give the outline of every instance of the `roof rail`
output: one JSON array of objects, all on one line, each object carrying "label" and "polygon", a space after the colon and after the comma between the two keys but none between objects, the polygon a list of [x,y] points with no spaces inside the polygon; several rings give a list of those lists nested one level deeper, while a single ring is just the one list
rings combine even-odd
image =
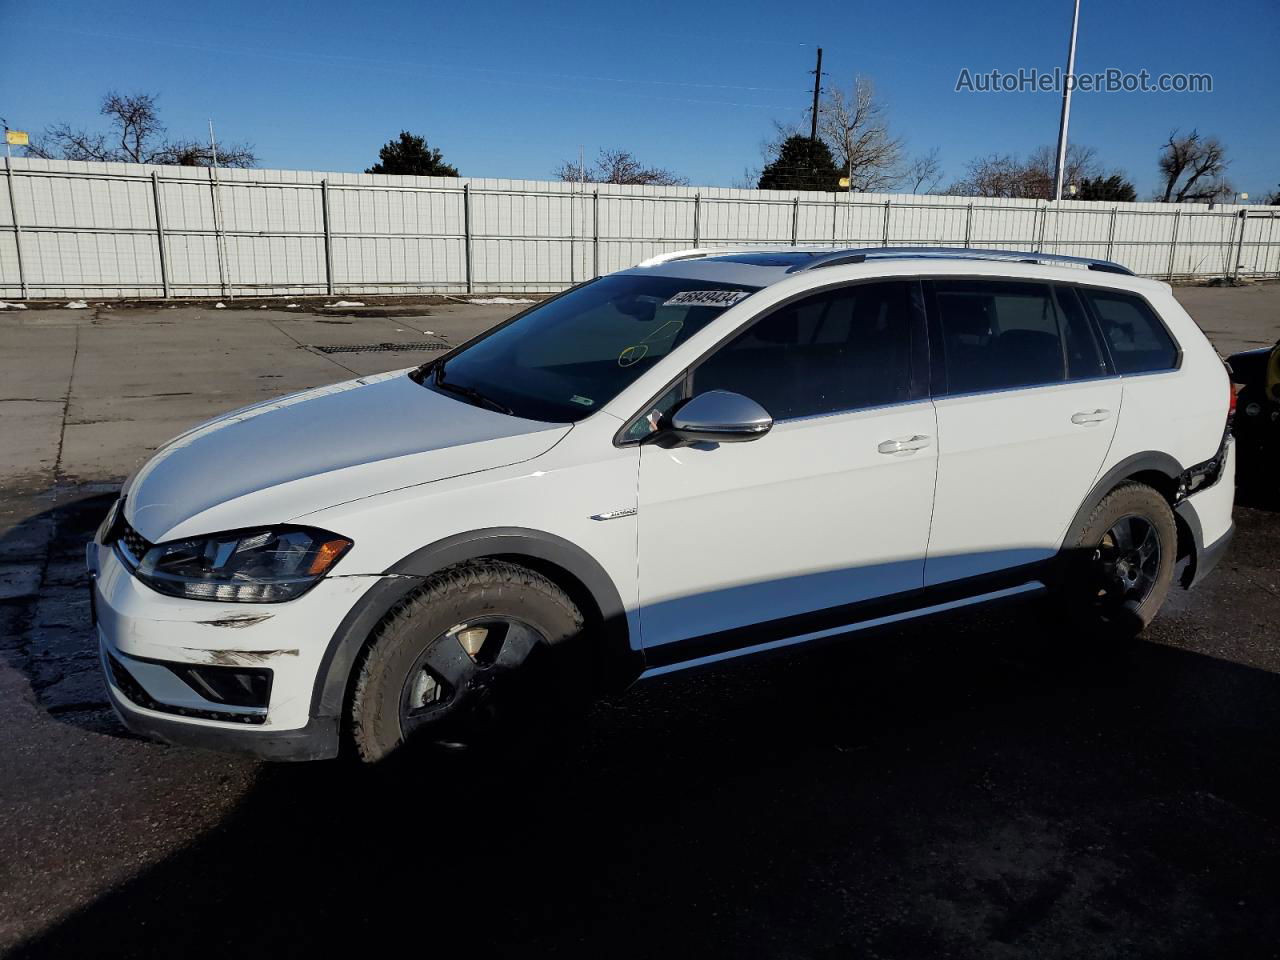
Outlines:
[{"label": "roof rail", "polygon": [[[794,252],[798,250],[804,252],[814,252],[814,248],[785,245],[774,246],[765,244],[754,244],[708,248],[703,247],[692,248],[655,255],[636,264],[636,268],[657,266],[668,262],[747,253]],[[817,248],[817,252],[830,249],[830,247]]]},{"label": "roof rail", "polygon": [[650,267],[673,261],[699,258],[718,253],[733,252],[729,249],[705,248],[691,248],[687,249],[655,255],[636,264],[637,267]]},{"label": "roof rail", "polygon": [[1132,270],[1112,261],[1055,254],[969,248],[923,247],[874,247],[834,250],[828,256],[815,258],[812,262],[791,268],[791,273],[831,266],[861,263],[871,259],[939,259],[1019,262],[1080,267],[1097,271],[1133,276]]}]

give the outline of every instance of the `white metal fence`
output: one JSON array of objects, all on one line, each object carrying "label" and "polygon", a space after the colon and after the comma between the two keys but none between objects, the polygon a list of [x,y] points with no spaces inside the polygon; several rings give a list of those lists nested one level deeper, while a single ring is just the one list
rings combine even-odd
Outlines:
[{"label": "white metal fence", "polygon": [[930,196],[814,193],[683,187],[640,187],[529,181],[171,167],[26,159],[7,162],[0,198],[0,298],[233,296],[237,295],[551,291],[667,251],[693,246],[780,244],[861,246],[930,245],[1018,249],[1116,260],[1139,274],[1163,277],[1280,276],[1280,208],[1132,203],[1047,202]]}]

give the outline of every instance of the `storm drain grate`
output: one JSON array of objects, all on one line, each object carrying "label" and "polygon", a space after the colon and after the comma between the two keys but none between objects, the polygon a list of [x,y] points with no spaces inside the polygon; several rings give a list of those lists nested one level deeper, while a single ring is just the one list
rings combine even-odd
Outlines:
[{"label": "storm drain grate", "polygon": [[308,345],[310,348],[325,354],[376,352],[439,351],[450,349],[450,344],[440,340],[423,341],[392,342],[334,345]]}]

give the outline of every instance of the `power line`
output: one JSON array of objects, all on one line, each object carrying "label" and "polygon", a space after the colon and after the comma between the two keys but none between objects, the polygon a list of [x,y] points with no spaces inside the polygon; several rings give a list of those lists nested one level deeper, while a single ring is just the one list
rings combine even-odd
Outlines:
[{"label": "power line", "polygon": [[500,74],[518,77],[528,77],[610,83],[685,87],[707,89],[742,90],[752,92],[792,92],[792,88],[641,78],[627,78],[539,71],[527,71],[488,67],[469,66],[444,62],[429,63],[420,61],[375,59],[338,54],[289,52],[251,47],[208,44],[174,41],[142,36],[82,30],[68,30],[69,33],[104,39],[141,42],[219,54],[233,53],[255,57],[263,57],[296,62],[335,62],[359,64],[384,73],[391,68]]}]

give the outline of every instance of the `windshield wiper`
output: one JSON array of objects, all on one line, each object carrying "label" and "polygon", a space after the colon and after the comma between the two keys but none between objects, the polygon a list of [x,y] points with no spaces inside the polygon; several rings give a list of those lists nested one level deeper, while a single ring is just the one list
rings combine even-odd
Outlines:
[{"label": "windshield wiper", "polygon": [[515,415],[511,409],[474,388],[446,382],[440,375],[440,370],[438,369],[433,383],[439,388],[464,398],[474,405],[484,407],[506,415]]},{"label": "windshield wiper", "polygon": [[415,382],[425,386],[428,376],[433,372],[443,368],[443,357],[437,357],[427,361],[410,371],[409,376]]},{"label": "windshield wiper", "polygon": [[515,415],[513,410],[474,388],[446,382],[444,377],[445,357],[440,357],[422,364],[411,373],[411,378],[420,384],[426,386],[429,376],[433,376],[433,386],[452,393],[465,399],[475,405],[487,408],[506,415]]}]

